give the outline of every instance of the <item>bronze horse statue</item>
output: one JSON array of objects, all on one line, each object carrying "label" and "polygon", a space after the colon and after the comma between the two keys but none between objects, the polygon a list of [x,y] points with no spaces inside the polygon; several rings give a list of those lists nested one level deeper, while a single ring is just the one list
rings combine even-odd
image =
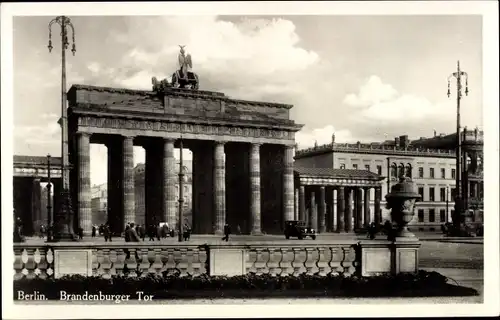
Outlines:
[{"label": "bronze horse statue", "polygon": [[164,79],[160,81],[158,81],[156,77],[153,77],[152,80],[152,84],[153,86],[152,91],[157,92],[162,92],[167,88],[172,87],[172,86],[168,81],[167,79]]}]

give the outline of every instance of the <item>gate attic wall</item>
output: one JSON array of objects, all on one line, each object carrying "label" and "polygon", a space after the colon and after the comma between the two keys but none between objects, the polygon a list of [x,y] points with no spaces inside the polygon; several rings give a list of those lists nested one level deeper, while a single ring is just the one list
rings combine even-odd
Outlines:
[{"label": "gate attic wall", "polygon": [[291,105],[230,99],[221,93],[205,91],[195,91],[171,88],[162,95],[148,91],[133,90],[74,85],[67,94],[70,108],[69,117],[73,131],[107,134],[118,134],[132,136],[145,136],[169,138],[180,138],[200,140],[247,142],[293,145],[295,134],[302,126],[289,119]]},{"label": "gate attic wall", "polygon": [[[90,184],[84,183],[90,172],[89,143],[104,143],[108,149],[108,221],[113,232],[119,234],[124,230],[126,223],[141,221],[154,224],[164,221],[175,229],[187,220],[187,215],[179,216],[179,206],[176,202],[175,182],[178,178],[175,173],[174,147],[182,141],[184,147],[190,149],[193,154],[193,200],[191,216],[192,230],[196,233],[222,234],[226,222],[235,230],[250,234],[275,233],[281,232],[285,221],[293,218],[294,203],[293,172],[293,148],[295,144],[295,133],[303,127],[288,118],[291,105],[230,99],[222,93],[169,88],[162,93],[75,85],[68,91],[68,125],[70,157],[74,168],[70,187],[74,194],[74,205],[77,224],[86,233],[90,232],[89,204]],[[136,216],[133,177],[133,145],[138,145],[146,148],[146,162],[145,217]]]}]

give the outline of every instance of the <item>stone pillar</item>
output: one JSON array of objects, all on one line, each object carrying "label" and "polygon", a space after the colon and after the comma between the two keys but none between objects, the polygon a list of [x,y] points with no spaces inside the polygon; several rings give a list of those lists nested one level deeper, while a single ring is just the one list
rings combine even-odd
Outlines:
[{"label": "stone pillar", "polygon": [[261,225],[261,205],[260,162],[260,144],[252,144],[250,151],[250,173],[251,195],[250,203],[251,207],[251,212],[250,233],[254,235],[262,234]]},{"label": "stone pillar", "polygon": [[222,234],[225,222],[226,209],[225,206],[225,165],[224,142],[217,141],[215,145],[214,156],[214,195],[215,213],[214,234]]},{"label": "stone pillar", "polygon": [[46,193],[42,195],[42,192],[40,183],[40,179],[33,179],[31,205],[32,203],[31,214],[34,231],[35,233],[39,232],[40,228],[42,224],[46,225],[46,220],[42,220],[42,196],[46,197]]},{"label": "stone pillar", "polygon": [[310,216],[309,223],[310,227],[316,230],[317,230],[318,224],[318,216],[317,218],[318,213],[316,201],[316,190],[312,190],[314,191],[311,191],[310,200]]},{"label": "stone pillar", "polygon": [[294,220],[299,220],[299,192],[298,188],[295,188],[294,195]]},{"label": "stone pillar", "polygon": [[363,228],[363,195],[362,193],[363,189],[359,187],[356,190],[356,227],[354,227],[358,230]]},{"label": "stone pillar", "polygon": [[345,211],[345,231],[348,232],[352,232],[353,230],[353,189],[352,189],[348,187],[348,188],[345,189],[345,202],[346,206]]},{"label": "stone pillar", "polygon": [[78,136],[78,215],[79,227],[83,229],[84,234],[90,234],[92,225],[91,198],[90,168],[90,134],[86,133],[78,133],[77,138]]},{"label": "stone pillar", "polygon": [[381,187],[376,187],[375,190],[375,197],[374,208],[375,206],[374,215],[376,225],[378,226],[380,225],[382,221],[381,202],[382,192]]},{"label": "stone pillar", "polygon": [[339,233],[345,231],[345,223],[344,225],[345,217],[345,191],[344,187],[340,186],[342,187],[338,187],[337,192],[337,227],[336,231]]},{"label": "stone pillar", "polygon": [[325,188],[324,186],[321,186],[319,190],[319,211],[318,215],[319,225],[319,232],[321,233],[325,233],[326,229],[325,223],[326,209]]},{"label": "stone pillar", "polygon": [[306,221],[306,205],[305,192],[305,188],[304,186],[300,186],[299,189],[299,220],[304,221]]},{"label": "stone pillar", "polygon": [[364,188],[364,225],[366,229],[369,226],[370,222],[370,188]]},{"label": "stone pillar", "polygon": [[124,213],[124,220],[123,222],[124,226],[128,223],[135,223],[135,192],[134,169],[133,139],[133,137],[124,137],[123,144],[123,187]]},{"label": "stone pillar", "polygon": [[327,192],[328,196],[327,202],[329,203],[329,209],[330,207],[329,214],[326,216],[328,217],[327,226],[327,232],[335,232],[336,220],[335,212],[336,214],[335,201],[335,190],[334,188],[330,188]]},{"label": "stone pillar", "polygon": [[177,218],[176,195],[176,191],[175,187],[176,183],[175,165],[174,150],[174,140],[170,139],[165,139],[163,147],[163,164],[164,168],[163,173],[164,173],[163,180],[163,213],[164,219],[168,224],[170,228],[176,228]]},{"label": "stone pillar", "polygon": [[294,188],[293,165],[293,146],[285,146],[284,153],[284,158],[283,187],[283,213],[284,217],[283,221],[292,220],[294,219]]}]

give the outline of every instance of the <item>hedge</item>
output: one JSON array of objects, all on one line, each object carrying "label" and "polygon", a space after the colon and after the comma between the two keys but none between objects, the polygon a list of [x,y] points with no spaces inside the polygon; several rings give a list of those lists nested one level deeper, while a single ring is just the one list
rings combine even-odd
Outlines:
[{"label": "hedge", "polygon": [[251,297],[295,297],[302,296],[349,297],[411,297],[434,296],[474,296],[479,294],[476,290],[448,283],[449,279],[436,272],[419,271],[415,274],[401,274],[393,276],[387,275],[368,277],[353,276],[349,277],[329,275],[325,276],[317,275],[279,276],[250,274],[232,277],[216,276],[212,277],[205,275],[194,277],[190,276],[184,277],[168,274],[162,276],[152,275],[136,278],[130,278],[123,276],[116,276],[109,279],[104,279],[100,277],[68,276],[57,279],[22,279],[14,281],[14,300],[18,298],[16,292],[22,291],[27,294],[35,292],[44,294],[48,300],[59,300],[59,291],[65,291],[69,294],[81,294],[87,292],[91,294],[107,294],[130,295],[131,299],[137,299],[136,291],[142,291],[146,294],[154,295],[154,299],[194,298]]}]

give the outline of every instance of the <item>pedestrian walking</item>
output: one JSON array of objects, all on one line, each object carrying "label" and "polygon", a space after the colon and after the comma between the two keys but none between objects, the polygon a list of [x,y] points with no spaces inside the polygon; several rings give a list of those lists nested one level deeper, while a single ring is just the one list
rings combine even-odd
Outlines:
[{"label": "pedestrian walking", "polygon": [[229,239],[229,235],[231,234],[231,230],[230,226],[226,223],[224,226],[224,238],[223,236],[222,240],[227,242]]},{"label": "pedestrian walking", "polygon": [[96,225],[93,225],[92,228],[92,235],[91,233],[92,238],[95,238],[96,237],[96,233],[97,229]]},{"label": "pedestrian walking", "polygon": [[112,234],[110,228],[108,224],[106,224],[105,226],[104,224],[103,230],[105,241],[106,242],[112,242]]}]

